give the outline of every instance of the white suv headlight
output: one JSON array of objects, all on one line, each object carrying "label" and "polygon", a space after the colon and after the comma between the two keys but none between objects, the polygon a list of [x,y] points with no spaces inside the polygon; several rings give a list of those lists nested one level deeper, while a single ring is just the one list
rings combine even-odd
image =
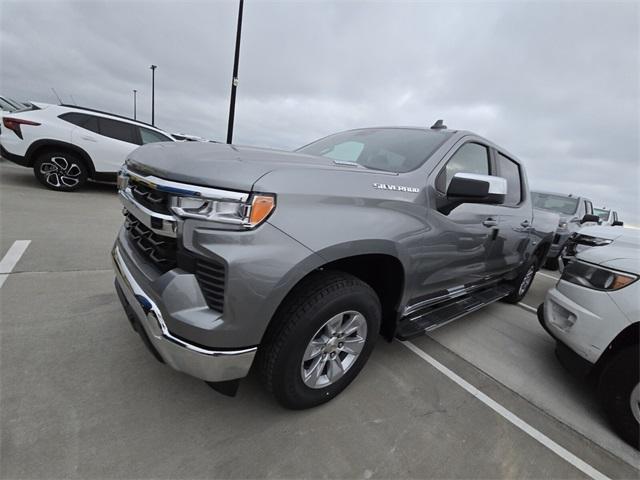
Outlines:
[{"label": "white suv headlight", "polygon": [[561,279],[577,285],[592,289],[609,291],[621,289],[634,282],[639,278],[637,276],[626,272],[621,272],[580,261],[573,261],[566,266],[562,274]]}]

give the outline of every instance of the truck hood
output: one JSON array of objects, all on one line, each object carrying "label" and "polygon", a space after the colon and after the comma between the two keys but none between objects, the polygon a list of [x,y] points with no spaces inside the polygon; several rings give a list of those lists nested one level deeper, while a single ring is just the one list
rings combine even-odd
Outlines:
[{"label": "truck hood", "polygon": [[255,182],[268,173],[278,169],[294,167],[297,169],[366,170],[363,166],[348,166],[337,164],[331,159],[286,151],[204,142],[152,143],[141,147],[130,154],[126,163],[127,167],[139,173],[156,176],[164,179],[204,186],[243,191],[250,191]]}]

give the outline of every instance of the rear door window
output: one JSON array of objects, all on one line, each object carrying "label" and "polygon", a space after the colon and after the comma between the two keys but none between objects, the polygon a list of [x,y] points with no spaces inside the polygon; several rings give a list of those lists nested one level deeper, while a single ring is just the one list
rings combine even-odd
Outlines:
[{"label": "rear door window", "polygon": [[92,115],[76,112],[71,112],[60,115],[59,118],[82,128],[89,130],[95,133],[100,133],[98,123],[98,118]]},{"label": "rear door window", "polygon": [[100,134],[117,140],[133,144],[138,144],[138,133],[135,125],[115,120],[102,117],[99,117],[98,122],[99,124]]},{"label": "rear door window", "polygon": [[497,155],[497,175],[506,179],[507,181],[507,194],[505,198],[504,205],[509,206],[516,206],[522,201],[522,185],[520,167],[516,162],[498,152]]}]

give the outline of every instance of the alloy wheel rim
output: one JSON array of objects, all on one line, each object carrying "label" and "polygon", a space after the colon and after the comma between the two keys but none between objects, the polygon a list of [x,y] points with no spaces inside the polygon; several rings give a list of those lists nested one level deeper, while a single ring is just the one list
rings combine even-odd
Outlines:
[{"label": "alloy wheel rim", "polygon": [[44,177],[46,182],[54,188],[67,187],[71,188],[77,186],[80,181],[81,170],[79,166],[63,157],[55,156],[40,165],[40,172]]},{"label": "alloy wheel rim", "polygon": [[630,407],[636,422],[640,423],[640,383],[634,387],[631,393],[630,398]]},{"label": "alloy wheel rim", "polygon": [[325,388],[339,380],[355,363],[364,348],[367,336],[367,325],[366,318],[358,311],[351,310],[342,312],[332,317],[319,328],[306,347],[301,364],[301,373],[302,379],[306,386],[315,389]]},{"label": "alloy wheel rim", "polygon": [[519,291],[519,295],[523,295],[526,292],[530,285],[533,279],[535,272],[535,267],[532,265],[528,270],[520,285]]}]

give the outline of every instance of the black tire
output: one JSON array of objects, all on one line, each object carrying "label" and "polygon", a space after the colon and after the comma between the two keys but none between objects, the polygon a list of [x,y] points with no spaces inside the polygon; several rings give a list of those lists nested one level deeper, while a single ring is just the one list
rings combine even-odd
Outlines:
[{"label": "black tire", "polygon": [[34,163],[34,174],[38,181],[46,187],[56,191],[74,191],[80,188],[86,183],[88,176],[87,168],[80,158],[76,154],[62,150],[60,151],[48,151],[40,154]]},{"label": "black tire", "polygon": [[[531,286],[538,268],[538,261],[537,257],[533,257],[526,265],[522,267],[520,272],[517,278],[507,283],[514,288],[512,293],[502,299],[505,302],[514,304],[520,302],[525,297]],[[532,276],[528,277],[529,273]]]},{"label": "black tire", "polygon": [[[381,315],[381,308],[379,298],[371,287],[354,276],[340,272],[322,271],[314,274],[301,282],[285,300],[275,317],[258,352],[258,365],[262,382],[282,406],[291,409],[303,409],[312,407],[328,402],[348,386],[365,364],[374,346],[379,334]],[[308,345],[328,320],[346,311],[355,311],[361,313],[366,321],[366,337],[362,349],[350,366],[345,369],[345,373],[333,383],[323,387],[310,388],[302,379],[303,358]]]},{"label": "black tire", "polygon": [[544,265],[544,268],[554,271],[558,270],[559,268],[559,258],[557,257],[555,258],[547,258]]},{"label": "black tire", "polygon": [[635,448],[640,450],[640,419],[635,417],[631,407],[631,393],[640,385],[639,361],[640,363],[639,346],[635,345],[618,352],[605,366],[598,380],[598,391],[602,405],[615,430],[624,440]]}]

